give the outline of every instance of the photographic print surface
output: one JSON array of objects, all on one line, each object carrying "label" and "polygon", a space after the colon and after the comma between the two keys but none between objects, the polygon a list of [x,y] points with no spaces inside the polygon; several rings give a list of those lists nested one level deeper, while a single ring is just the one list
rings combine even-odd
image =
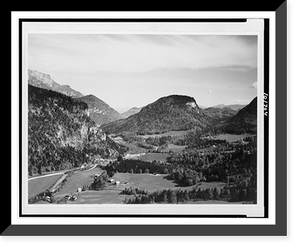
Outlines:
[{"label": "photographic print surface", "polygon": [[258,171],[258,139],[263,139],[258,132],[262,112],[258,110],[258,88],[263,88],[262,72],[261,33],[249,32],[223,32],[219,33],[197,32],[145,32],[91,32],[52,32],[33,31],[29,30],[24,37],[24,52],[23,83],[26,95],[27,145],[27,164],[23,165],[24,189],[27,201],[26,207],[47,207],[47,212],[65,213],[66,207],[121,205],[129,207],[126,212],[135,213],[136,204],[143,204],[150,210],[167,205],[171,213],[179,213],[186,207],[193,209],[215,206],[239,206],[243,208],[261,206],[263,164]]}]

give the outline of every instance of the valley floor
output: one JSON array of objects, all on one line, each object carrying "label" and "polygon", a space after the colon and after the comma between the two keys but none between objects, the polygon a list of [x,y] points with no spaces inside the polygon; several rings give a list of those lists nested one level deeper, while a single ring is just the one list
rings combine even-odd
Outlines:
[{"label": "valley floor", "polygon": [[[63,188],[58,193],[54,194],[54,199],[58,200],[64,198],[64,196],[76,194],[77,199],[72,201],[66,201],[70,204],[121,204],[127,199],[133,198],[133,195],[120,195],[121,191],[130,188],[143,190],[153,192],[157,190],[170,189],[192,189],[196,185],[187,187],[180,186],[172,180],[168,180],[165,174],[159,174],[155,175],[147,173],[138,174],[124,173],[117,173],[113,176],[114,182],[119,181],[119,185],[109,184],[103,189],[98,191],[90,190],[86,190],[93,183],[95,174],[100,174],[102,170],[95,165],[87,170],[83,171],[78,170],[70,177]],[[185,149],[185,146],[181,146],[170,144],[160,153],[147,153],[145,149],[139,148],[134,144],[129,145],[130,150],[124,158],[127,159],[137,159],[145,161],[157,161],[166,162],[167,157],[169,156],[168,151],[171,150],[175,153]],[[64,172],[58,172],[58,173],[40,176],[29,179],[28,184],[28,197],[30,198],[42,192],[52,188],[60,181]],[[237,135],[221,134],[211,139],[225,139],[230,142],[239,140],[249,136],[249,134]],[[212,188],[223,188],[226,184],[223,182],[202,182],[196,187],[201,189]],[[189,204],[223,204],[229,202],[223,201],[209,200],[211,201],[203,201],[189,202]],[[117,139],[119,143],[125,143],[119,136]],[[80,188],[83,188],[85,185],[85,191],[76,191]],[[182,135],[182,133],[177,134]]]},{"label": "valley floor", "polygon": [[[121,182],[118,185],[112,184],[109,185],[103,189],[98,191],[88,190],[78,193],[78,198],[74,201],[69,201],[66,203],[73,204],[121,204],[127,198],[131,198],[134,196],[126,195],[121,195],[120,192],[126,188],[132,187],[134,189],[138,188],[142,190],[146,190],[152,192],[157,190],[170,189],[191,189],[196,186],[183,187],[172,181],[165,178],[166,174],[159,174],[155,175],[146,173],[140,174],[120,173],[114,174],[113,180]],[[76,192],[77,188],[81,187],[84,185],[93,183],[93,177],[95,173],[99,173],[101,169],[95,168],[94,170],[87,172],[78,172],[73,175],[69,180],[64,188],[57,194],[55,196],[56,199],[62,198],[66,195],[69,195]],[[218,187],[219,188],[223,188],[226,184],[222,182],[203,182],[202,184],[197,186],[202,189]],[[208,204],[210,202],[202,202]]]}]

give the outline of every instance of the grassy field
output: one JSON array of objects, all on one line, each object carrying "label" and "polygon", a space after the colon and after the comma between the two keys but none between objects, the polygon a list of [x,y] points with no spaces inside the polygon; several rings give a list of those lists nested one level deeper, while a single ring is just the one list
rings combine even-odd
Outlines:
[{"label": "grassy field", "polygon": [[[191,189],[195,186],[183,187],[179,186],[174,182],[166,179],[164,174],[161,175],[143,174],[118,173],[112,178],[116,181],[120,181],[120,185],[108,185],[105,189],[98,191],[85,191],[80,193],[78,199],[75,201],[69,203],[76,204],[119,204],[123,202],[125,198],[129,198],[132,196],[124,195],[120,195],[120,192],[126,188],[137,188],[145,190],[152,192],[153,191],[165,189]],[[226,184],[221,182],[211,182],[209,183],[202,183],[202,185],[198,185],[199,188],[217,187],[222,188]]]},{"label": "grassy field", "polygon": [[[145,173],[141,174],[119,173],[117,173],[113,178],[121,183],[119,187],[122,189],[129,188],[129,187],[142,189],[145,190],[152,191],[166,189],[172,188],[176,188],[177,184],[172,181],[168,180],[165,178],[166,174],[156,175],[149,174]],[[126,181],[127,182],[129,183],[125,185]]]},{"label": "grassy field", "polygon": [[120,191],[118,190],[109,190],[93,191],[89,190],[80,193],[77,200],[72,202],[68,202],[68,204],[120,204],[125,200],[126,196],[124,195],[119,195]]},{"label": "grassy field", "polygon": [[129,149],[128,153],[133,154],[143,153],[147,151],[146,149],[138,147],[136,144],[137,143],[125,143],[124,145],[129,148]]},{"label": "grassy field", "polygon": [[60,179],[62,175],[53,175],[55,176],[51,176],[39,178],[33,179],[29,181],[28,182],[28,198],[34,197],[36,195],[40,193],[45,191],[51,187]]},{"label": "grassy field", "polygon": [[254,136],[251,134],[246,133],[244,134],[237,135],[233,134],[220,134],[215,137],[216,139],[220,139],[224,140],[224,139],[228,141],[229,142],[231,142],[239,140],[244,138],[247,137]]},{"label": "grassy field", "polygon": [[[122,203],[125,199],[131,197],[127,195],[120,195],[120,192],[126,188],[132,187],[133,188],[137,188],[145,190],[152,191],[173,188],[177,188],[177,184],[164,178],[165,175],[159,175],[155,176],[150,174],[138,174],[122,173],[118,173],[112,178],[116,181],[120,181],[120,185],[111,185],[107,186],[104,190],[96,191],[87,191],[81,192],[78,199],[71,203],[76,204],[118,204]],[[184,188],[189,188],[188,186]]]},{"label": "grassy field", "polygon": [[96,173],[100,173],[101,170],[97,167],[92,170],[86,171],[79,171],[77,172],[69,178],[66,184],[63,189],[58,192],[55,196],[56,198],[62,196],[75,192],[76,192],[77,188],[82,187],[85,185],[90,185],[94,180],[94,176]]},{"label": "grassy field", "polygon": [[181,146],[172,144],[168,144],[168,147],[162,151],[167,152],[169,152],[171,150],[176,153],[185,149],[187,147],[185,146]]},{"label": "grassy field", "polygon": [[137,156],[133,156],[129,158],[132,159],[136,159],[144,161],[151,161],[151,162],[155,160],[158,161],[165,162],[167,157],[169,156],[169,154],[157,153],[145,153],[147,154]]},{"label": "grassy field", "polygon": [[158,153],[148,153],[144,155],[143,155],[137,158],[144,161],[154,161],[154,160],[158,161],[165,162],[167,157],[169,156],[168,154]]},{"label": "grassy field", "polygon": [[170,136],[182,136],[186,135],[189,131],[170,131],[165,133],[159,134],[147,135],[143,135],[140,137],[146,138],[144,139],[151,137],[155,137]]}]

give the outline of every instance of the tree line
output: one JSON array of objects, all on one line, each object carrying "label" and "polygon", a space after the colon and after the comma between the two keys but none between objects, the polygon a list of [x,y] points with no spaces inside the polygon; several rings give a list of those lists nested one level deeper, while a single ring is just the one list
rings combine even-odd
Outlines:
[{"label": "tree line", "polygon": [[[172,161],[172,163],[151,162],[131,159],[115,161],[104,168],[110,178],[117,172],[124,173],[134,173],[132,174],[147,173],[168,174],[167,178],[174,181],[180,185],[185,186],[191,186],[203,181],[208,182],[217,181],[235,183],[242,181],[248,178],[255,178],[257,170],[257,155],[255,150],[252,154],[247,154],[245,155],[243,150],[238,150],[233,153],[221,155],[217,154],[208,155],[203,161],[207,160],[207,164],[202,165],[191,161],[188,163],[182,163],[182,161]],[[198,160],[194,156],[192,160]]]},{"label": "tree line", "polygon": [[256,194],[257,196],[256,188],[254,188],[248,184],[245,183],[231,186],[225,186],[222,188],[213,187],[215,188],[205,188],[196,187],[192,189],[188,190],[178,189],[158,190],[153,192],[141,191],[137,190],[133,191],[125,191],[121,194],[134,194],[134,198],[126,198],[124,202],[126,204],[141,204],[164,203],[172,203],[172,204],[198,201],[217,200],[233,202],[241,201],[245,201],[251,203],[256,203]]},{"label": "tree line", "polygon": [[147,173],[168,174],[175,167],[173,166],[168,164],[157,162],[151,162],[139,160],[129,159],[125,159],[127,160],[122,160],[113,162],[103,168],[107,171],[108,176],[111,177],[117,172],[124,173],[132,173],[136,174],[143,173]]}]

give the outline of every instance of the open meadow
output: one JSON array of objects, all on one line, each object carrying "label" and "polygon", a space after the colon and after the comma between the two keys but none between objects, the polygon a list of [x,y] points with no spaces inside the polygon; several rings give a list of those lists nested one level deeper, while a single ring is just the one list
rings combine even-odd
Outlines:
[{"label": "open meadow", "polygon": [[168,144],[167,148],[166,148],[161,151],[165,152],[169,152],[171,150],[175,153],[176,153],[185,149],[187,147],[185,146],[178,145],[172,144]]},{"label": "open meadow", "polygon": [[79,188],[85,186],[89,186],[94,180],[94,175],[101,172],[101,169],[97,168],[99,167],[94,168],[95,169],[84,171],[79,171],[75,173],[69,178],[63,189],[60,190],[55,196],[56,198],[59,197],[76,192],[77,188]]},{"label": "open meadow", "polygon": [[169,156],[168,154],[158,153],[147,153],[145,154],[140,156],[135,159],[139,159],[145,161],[149,161],[151,162],[155,160],[155,161],[166,162],[167,157]]},{"label": "open meadow", "polygon": [[53,186],[62,176],[61,174],[57,175],[50,176],[44,177],[42,177],[34,179],[28,181],[28,198],[34,197],[36,195],[40,193],[45,191]]},{"label": "open meadow", "polygon": [[[130,188],[144,190],[151,192],[158,190],[169,189],[191,189],[195,187],[195,186],[183,187],[172,181],[165,178],[166,174],[156,175],[143,173],[143,174],[118,173],[113,176],[114,181],[118,181],[121,183],[119,185],[111,184],[107,185],[104,189],[98,191],[90,190],[85,191],[79,193],[77,200],[68,202],[68,203],[73,204],[121,204],[125,199],[132,198],[134,195],[121,195],[120,192],[126,188]],[[58,195],[61,196],[75,191],[77,186],[84,185],[80,181],[80,175],[78,177],[67,183],[66,187]],[[198,188],[211,188],[215,187],[222,188],[226,185],[222,182],[213,182],[205,183],[207,182],[197,185]]]},{"label": "open meadow", "polygon": [[146,135],[142,135],[140,136],[146,139],[150,137],[152,138],[155,137],[172,136],[174,136],[178,137],[186,135],[189,131],[188,130],[185,130],[181,131],[171,131],[159,134]]},{"label": "open meadow", "polygon": [[238,141],[239,140],[244,139],[244,138],[253,136],[253,134],[246,133],[244,134],[239,134],[241,135],[233,134],[220,134],[215,137],[216,139],[225,140],[228,142]]}]

